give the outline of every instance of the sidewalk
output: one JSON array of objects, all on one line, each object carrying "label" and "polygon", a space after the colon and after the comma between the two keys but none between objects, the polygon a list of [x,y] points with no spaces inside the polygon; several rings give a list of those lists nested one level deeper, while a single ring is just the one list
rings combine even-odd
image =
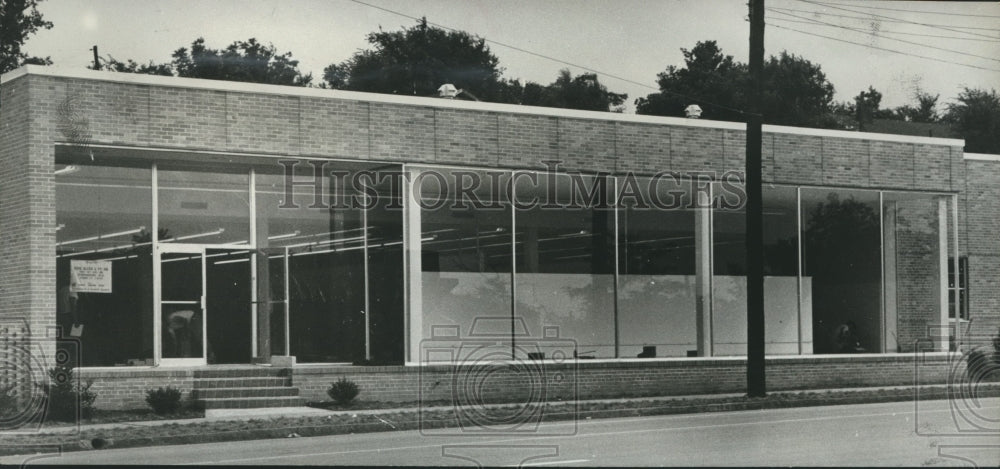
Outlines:
[{"label": "sidewalk", "polygon": [[[152,427],[172,425],[188,425],[209,422],[268,420],[283,418],[336,416],[352,416],[428,412],[446,412],[454,410],[452,406],[410,407],[348,410],[330,410],[303,406],[299,407],[241,409],[208,409],[204,418],[122,422],[60,426],[40,429],[38,433],[49,434],[72,433],[90,430],[118,429],[133,427]],[[745,396],[742,392],[721,394],[643,397],[580,400],[576,401],[554,401],[547,404],[559,407],[574,404],[578,407],[603,404],[613,405],[620,404],[624,406],[646,402],[665,402],[674,403],[688,401],[692,413],[723,410],[719,406]],[[886,387],[873,387],[776,391],[768,393],[769,398],[794,397],[806,396],[814,401],[806,405],[838,404],[845,400],[855,403],[874,402],[877,394],[886,393],[898,394],[903,391],[915,392],[914,386],[890,386]],[[920,392],[935,396],[942,395],[949,385],[920,385]],[[519,403],[485,404],[481,408],[497,408],[518,407],[524,405]],[[981,383],[980,390],[1000,391],[1000,383]],[[931,397],[938,400],[944,397]]]}]

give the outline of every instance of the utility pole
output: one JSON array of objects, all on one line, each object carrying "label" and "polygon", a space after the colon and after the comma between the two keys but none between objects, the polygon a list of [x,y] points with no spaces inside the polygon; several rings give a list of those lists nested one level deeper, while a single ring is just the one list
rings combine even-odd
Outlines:
[{"label": "utility pole", "polygon": [[747,277],[747,388],[749,397],[764,397],[766,393],[765,366],[765,324],[764,301],[763,250],[762,163],[762,117],[760,113],[761,78],[764,56],[764,0],[749,0],[749,17],[750,21],[749,54],[750,87],[747,114],[746,151],[746,188],[747,192],[746,231]]},{"label": "utility pole", "polygon": [[99,46],[95,45],[92,48],[93,54],[94,70],[101,70],[101,67],[99,59],[98,51],[98,47]]}]

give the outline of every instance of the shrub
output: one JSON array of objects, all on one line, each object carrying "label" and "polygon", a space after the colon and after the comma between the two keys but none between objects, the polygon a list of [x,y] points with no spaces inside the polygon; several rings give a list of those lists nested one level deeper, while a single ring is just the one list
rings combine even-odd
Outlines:
[{"label": "shrub", "polygon": [[359,393],[359,388],[354,382],[342,377],[331,385],[327,392],[330,398],[338,404],[344,405],[352,401]]},{"label": "shrub", "polygon": [[78,417],[86,419],[92,416],[97,394],[89,390],[94,382],[90,380],[83,384],[74,378],[74,368],[69,365],[60,365],[48,370],[48,382],[39,384],[44,396],[48,409],[48,419],[58,421],[76,421]]},{"label": "shrub", "polygon": [[16,393],[16,385],[11,385],[0,388],[0,421],[5,421],[15,416],[20,411],[20,407],[18,397]]},{"label": "shrub", "polygon": [[181,391],[175,388],[169,386],[165,388],[161,387],[157,389],[152,389],[147,392],[146,401],[156,414],[161,415],[176,413],[181,407]]}]

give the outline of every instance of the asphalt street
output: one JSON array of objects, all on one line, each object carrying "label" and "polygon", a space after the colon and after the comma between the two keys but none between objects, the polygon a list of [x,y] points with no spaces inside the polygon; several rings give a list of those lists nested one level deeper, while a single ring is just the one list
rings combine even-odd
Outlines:
[{"label": "asphalt street", "polygon": [[493,466],[686,466],[709,465],[746,466],[774,465],[917,466],[1000,466],[1000,397],[971,402],[937,401],[887,403],[646,417],[583,420],[522,427],[519,431],[502,426],[488,436],[458,429],[378,433],[77,452],[54,455],[0,457],[0,464],[20,464],[31,458],[30,464],[99,464],[352,465],[471,466],[478,464]]}]

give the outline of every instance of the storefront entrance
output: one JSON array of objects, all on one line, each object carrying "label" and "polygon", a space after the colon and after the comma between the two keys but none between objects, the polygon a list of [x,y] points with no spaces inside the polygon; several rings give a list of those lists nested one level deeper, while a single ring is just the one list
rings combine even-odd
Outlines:
[{"label": "storefront entrance", "polygon": [[156,293],[156,360],[162,366],[193,366],[209,364],[250,363],[252,357],[253,315],[250,253],[245,249],[222,249],[201,245],[166,243],[159,243],[156,249],[155,265],[158,282]]}]

